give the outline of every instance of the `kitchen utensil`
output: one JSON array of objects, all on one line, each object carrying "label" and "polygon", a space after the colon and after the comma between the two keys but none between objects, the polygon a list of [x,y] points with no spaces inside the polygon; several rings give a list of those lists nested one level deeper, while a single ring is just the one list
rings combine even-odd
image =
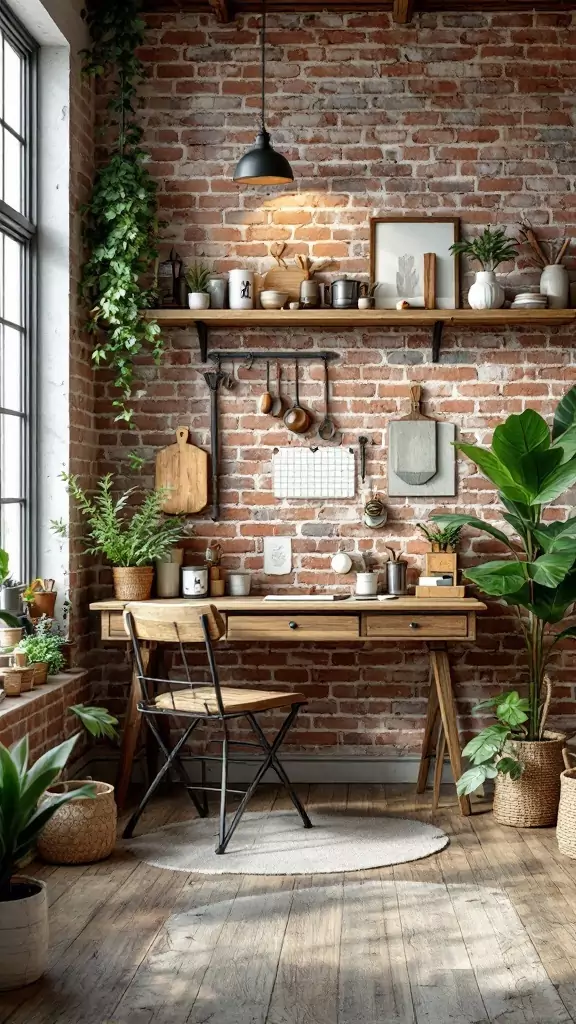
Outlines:
[{"label": "kitchen utensil", "polygon": [[355,592],[356,596],[369,597],[377,596],[378,584],[378,574],[375,572],[361,572],[356,574],[356,583]]},{"label": "kitchen utensil", "polygon": [[284,401],[281,394],[281,366],[280,362],[276,362],[276,396],[273,398],[270,413],[273,417],[278,418],[283,415],[284,407]]},{"label": "kitchen utensil", "polygon": [[360,470],[361,482],[364,483],[366,475],[366,447],[369,443],[369,439],[367,436],[361,435],[358,440],[360,448]]},{"label": "kitchen utensil", "polygon": [[357,308],[359,295],[360,282],[353,279],[344,278],[334,280],[330,287],[330,304],[332,308],[336,309]]},{"label": "kitchen utensil", "polygon": [[273,399],[270,390],[270,362],[266,361],[266,390],[260,398],[259,407],[260,412],[264,414],[270,413],[273,403]]},{"label": "kitchen utensil", "polygon": [[240,597],[249,596],[251,587],[251,574],[246,572],[232,572],[227,575],[228,592],[230,596]]},{"label": "kitchen utensil", "polygon": [[398,559],[386,562],[387,584],[387,590],[390,595],[401,596],[407,594],[407,564],[404,560]]},{"label": "kitchen utensil", "polygon": [[260,303],[263,309],[278,310],[283,308],[288,300],[289,296],[288,292],[271,289],[266,289],[260,292]]},{"label": "kitchen utensil", "polygon": [[203,375],[210,391],[211,454],[212,510],[211,517],[213,521],[217,521],[220,515],[219,492],[219,432],[218,409],[218,392],[220,384],[226,376],[219,370],[215,372],[207,372]]},{"label": "kitchen utensil", "polygon": [[254,272],[249,270],[241,269],[236,268],[229,272],[229,304],[231,309],[250,309],[254,308]]},{"label": "kitchen utensil", "polygon": [[411,409],[405,418],[389,422],[389,461],[396,475],[407,484],[416,486],[424,484],[436,474],[438,468],[437,451],[436,422],[425,416],[420,412],[421,390],[420,385],[410,385]]},{"label": "kitchen utensil", "polygon": [[162,511],[171,514],[186,514],[198,512],[206,506],[208,499],[208,453],[189,442],[189,429],[185,426],[179,426],[176,431],[177,442],[163,449],[157,454],[156,463],[155,485],[156,491],[164,487],[168,492],[162,503]]},{"label": "kitchen utensil", "polygon": [[309,278],[302,281],[300,288],[300,302],[303,308],[310,309],[320,307],[320,291],[318,282],[313,278]]},{"label": "kitchen utensil", "polygon": [[333,439],[336,432],[336,427],[329,413],[329,381],[328,360],[324,359],[324,400],[325,408],[324,417],[318,429],[317,433],[323,440],[328,441]]},{"label": "kitchen utensil", "polygon": [[263,290],[273,290],[282,292],[287,294],[288,301],[299,301],[301,281],[305,280],[305,273],[298,267],[293,266],[287,267],[276,266],[266,272],[263,278]]},{"label": "kitchen utensil", "polygon": [[198,598],[202,598],[208,596],[209,590],[209,569],[205,566],[193,566],[182,568],[182,592],[184,596]]},{"label": "kitchen utensil", "polygon": [[352,560],[349,554],[345,552],[341,547],[331,560],[331,565],[332,569],[335,573],[344,575],[348,573],[352,566]]},{"label": "kitchen utensil", "polygon": [[310,414],[299,405],[299,366],[297,358],[295,361],[295,397],[293,405],[284,415],[283,419],[284,423],[289,430],[298,434],[302,434],[306,432],[310,426],[311,420]]}]

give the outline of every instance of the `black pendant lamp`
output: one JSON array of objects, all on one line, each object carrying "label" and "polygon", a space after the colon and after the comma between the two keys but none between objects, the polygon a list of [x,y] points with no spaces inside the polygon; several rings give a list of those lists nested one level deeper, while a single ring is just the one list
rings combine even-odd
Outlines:
[{"label": "black pendant lamp", "polygon": [[266,185],[278,185],[292,182],[294,178],[292,169],[287,159],[270,145],[270,136],[265,127],[265,48],[266,14],[265,0],[262,1],[261,40],[261,127],[256,139],[256,146],[241,157],[235,169],[233,180],[241,184]]}]

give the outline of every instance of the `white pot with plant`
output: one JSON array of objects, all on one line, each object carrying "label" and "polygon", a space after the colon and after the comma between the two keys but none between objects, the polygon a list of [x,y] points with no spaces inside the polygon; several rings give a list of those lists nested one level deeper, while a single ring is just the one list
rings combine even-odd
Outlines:
[{"label": "white pot with plant", "polygon": [[34,666],[34,686],[40,685],[46,682],[48,675],[53,675],[61,671],[65,664],[65,659],[61,651],[65,641],[63,637],[55,631],[51,620],[43,615],[33,627],[32,632],[25,635],[19,642],[15,649],[13,654],[24,653],[27,657],[27,664]]},{"label": "white pot with plant", "polygon": [[[164,489],[146,492],[139,508],[129,510],[127,506],[137,488],[131,488],[115,499],[112,493],[113,479],[110,473],[99,480],[94,495],[88,495],[79,485],[76,477],[63,474],[69,492],[76,502],[84,519],[88,554],[104,555],[113,567],[115,597],[119,600],[145,600],[150,597],[154,573],[153,564],[155,560],[164,558],[183,536],[183,520],[176,516],[166,517],[161,509],[167,493]],[[62,533],[61,524],[53,523],[53,528]]]},{"label": "white pot with plant", "polygon": [[486,561],[463,573],[489,597],[501,599],[515,610],[526,648],[527,676],[524,696],[520,692],[524,680],[511,680],[512,690],[481,702],[476,710],[493,712],[496,721],[473,738],[463,751],[472,765],[457,782],[459,794],[471,794],[488,779],[495,779],[494,815],[501,824],[528,827],[552,825],[556,819],[560,788],[564,735],[545,729],[553,687],[548,677],[550,660],[558,641],[576,637],[576,625],[554,630],[571,613],[576,597],[576,515],[563,521],[547,517],[546,508],[576,484],[576,386],[563,397],[556,410],[552,431],[538,413],[529,409],[518,415],[512,415],[495,429],[490,449],[460,443],[456,446],[496,485],[505,510],[501,517],[515,531],[511,537],[493,524],[468,515],[444,515],[431,517],[441,526],[472,526],[498,540],[509,551],[510,558]]},{"label": "white pot with plant", "polygon": [[487,227],[482,234],[474,238],[454,243],[450,251],[456,255],[465,255],[472,261],[479,263],[482,269],[476,272],[475,281],[468,293],[468,301],[472,309],[497,309],[503,306],[505,298],[504,290],[497,280],[495,272],[496,268],[506,262],[515,260],[518,250],[514,240],[507,236],[503,230]]},{"label": "white pot with plant", "polygon": [[522,223],[520,230],[520,239],[530,247],[530,262],[541,270],[540,285],[540,294],[547,296],[549,308],[568,308],[570,304],[570,283],[568,271],[562,261],[568,253],[572,239],[566,236],[554,242],[546,242],[540,241],[529,223]]},{"label": "white pot with plant", "polygon": [[210,293],[207,286],[210,279],[211,273],[205,265],[197,261],[187,272],[186,278],[189,289],[188,298],[188,304],[189,308],[199,310],[208,309],[210,305]]}]

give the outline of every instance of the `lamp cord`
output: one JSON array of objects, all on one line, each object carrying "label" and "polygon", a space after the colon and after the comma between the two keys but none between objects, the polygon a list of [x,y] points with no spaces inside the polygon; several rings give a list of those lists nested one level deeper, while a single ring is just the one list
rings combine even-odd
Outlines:
[{"label": "lamp cord", "polygon": [[265,47],[266,21],[266,5],[265,0],[262,0],[261,33],[261,130],[265,133]]}]

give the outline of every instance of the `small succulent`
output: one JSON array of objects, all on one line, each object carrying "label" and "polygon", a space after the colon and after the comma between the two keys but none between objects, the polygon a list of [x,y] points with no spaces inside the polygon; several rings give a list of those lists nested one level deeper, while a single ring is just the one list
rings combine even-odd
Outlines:
[{"label": "small succulent", "polygon": [[518,254],[518,248],[514,240],[505,234],[504,230],[487,227],[482,234],[471,239],[454,243],[451,247],[451,253],[464,255],[472,260],[476,260],[485,271],[493,271],[502,263],[515,259]]},{"label": "small succulent", "polygon": [[207,285],[210,278],[211,272],[205,264],[196,261],[187,272],[186,277],[187,283],[191,293],[207,293]]},{"label": "small succulent", "polygon": [[451,523],[444,526],[437,524],[430,526],[420,522],[417,527],[425,536],[431,544],[437,546],[439,551],[446,551],[450,548],[454,548],[458,542],[462,526],[455,526]]}]

